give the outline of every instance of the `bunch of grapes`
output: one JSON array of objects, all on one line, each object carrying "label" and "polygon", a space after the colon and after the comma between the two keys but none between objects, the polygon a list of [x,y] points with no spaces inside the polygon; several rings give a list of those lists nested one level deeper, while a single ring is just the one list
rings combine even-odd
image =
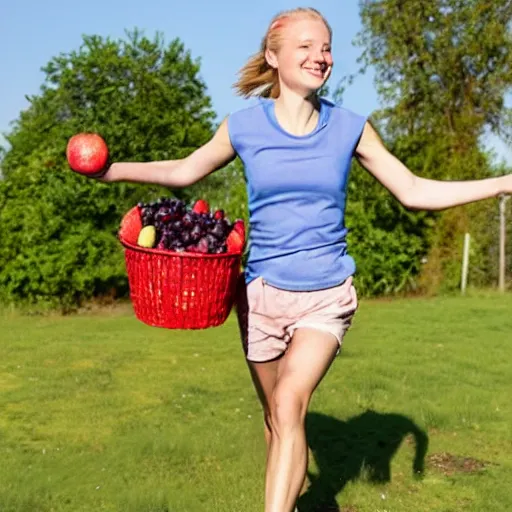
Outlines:
[{"label": "bunch of grapes", "polygon": [[139,203],[138,206],[140,210],[143,227],[154,226],[156,231],[155,248],[181,252],[219,254],[227,252],[227,238],[234,227],[226,217],[223,210],[210,211],[206,202],[202,200],[197,201],[193,208],[188,208],[183,201],[173,198],[161,198],[150,203]]}]

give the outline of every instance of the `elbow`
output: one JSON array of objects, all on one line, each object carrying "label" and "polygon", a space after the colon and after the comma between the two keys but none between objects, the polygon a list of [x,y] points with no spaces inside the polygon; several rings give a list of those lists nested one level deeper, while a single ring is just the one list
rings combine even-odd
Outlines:
[{"label": "elbow", "polygon": [[419,198],[414,186],[406,189],[397,195],[398,200],[405,209],[412,211],[416,211],[421,209]]},{"label": "elbow", "polygon": [[401,190],[397,194],[397,198],[404,208],[411,211],[416,211],[420,210],[424,208],[424,202],[422,199],[422,194],[423,190],[422,183],[421,179],[413,175],[411,180],[408,185]]},{"label": "elbow", "polygon": [[399,202],[403,205],[402,206],[408,210],[413,211],[417,211],[421,209],[421,207],[416,199],[413,194],[409,193],[408,193],[399,198]]},{"label": "elbow", "polygon": [[170,186],[173,188],[179,188],[179,189],[188,187],[196,183],[197,182],[188,176],[184,175],[185,176],[173,177],[173,178],[170,182]]},{"label": "elbow", "polygon": [[162,184],[171,188],[185,188],[194,184],[198,181],[188,165],[185,165],[186,159],[182,159],[177,167],[168,170],[166,174],[163,179],[163,183]]}]

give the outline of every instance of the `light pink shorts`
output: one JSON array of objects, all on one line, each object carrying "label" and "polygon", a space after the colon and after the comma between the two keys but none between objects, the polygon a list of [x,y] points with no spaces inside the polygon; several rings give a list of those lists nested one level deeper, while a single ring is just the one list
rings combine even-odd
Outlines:
[{"label": "light pink shorts", "polygon": [[323,290],[302,292],[283,290],[268,284],[260,277],[245,285],[243,274],[240,281],[237,303],[238,319],[247,360],[254,362],[266,362],[277,358],[285,353],[296,329],[307,327],[330,333],[335,337],[341,349],[344,334],[350,326],[358,305],[356,292],[350,277],[340,285]]}]

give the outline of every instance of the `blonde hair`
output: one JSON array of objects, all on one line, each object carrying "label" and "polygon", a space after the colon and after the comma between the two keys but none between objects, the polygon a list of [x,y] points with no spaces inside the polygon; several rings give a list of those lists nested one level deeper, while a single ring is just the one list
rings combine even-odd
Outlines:
[{"label": "blonde hair", "polygon": [[266,60],[265,53],[267,49],[275,52],[279,49],[282,38],[282,28],[288,18],[308,17],[322,21],[326,26],[332,38],[332,30],[328,22],[319,11],[313,8],[298,8],[281,12],[273,18],[261,43],[260,51],[251,57],[239,72],[239,78],[233,86],[238,95],[246,97],[257,96],[262,97],[277,98],[280,93],[278,71],[270,66]]}]

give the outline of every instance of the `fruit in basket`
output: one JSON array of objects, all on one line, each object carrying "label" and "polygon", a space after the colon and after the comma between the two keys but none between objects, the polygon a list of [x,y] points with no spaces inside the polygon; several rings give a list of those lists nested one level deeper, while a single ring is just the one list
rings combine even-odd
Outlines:
[{"label": "fruit in basket", "polygon": [[231,253],[242,252],[244,246],[245,240],[243,235],[237,230],[233,228],[227,238],[226,243],[227,247],[227,251]]},{"label": "fruit in basket", "polygon": [[195,203],[192,209],[195,213],[208,213],[210,208],[208,204],[205,200],[201,199],[200,199],[195,202]]},{"label": "fruit in basket", "polygon": [[119,237],[124,240],[131,244],[136,244],[140,232],[142,228],[142,224],[140,212],[140,208],[138,206],[131,209],[123,218],[120,226],[119,233]]},{"label": "fruit in basket", "polygon": [[107,163],[109,154],[107,145],[101,136],[95,133],[79,133],[69,139],[66,150],[66,155],[70,168],[74,171],[87,176],[95,176],[100,174],[105,170]]},{"label": "fruit in basket", "polygon": [[233,227],[228,237],[226,242],[227,244],[228,252],[241,252],[245,244],[245,226],[243,220],[240,219],[234,222]]},{"label": "fruit in basket", "polygon": [[234,222],[233,227],[234,230],[237,231],[242,238],[243,242],[245,242],[245,225],[243,220],[239,219]]},{"label": "fruit in basket", "polygon": [[150,248],[154,247],[156,239],[156,229],[153,225],[148,225],[143,227],[140,232],[138,236],[137,243],[140,247]]},{"label": "fruit in basket", "polygon": [[[245,241],[245,228],[242,219],[231,223],[222,210],[209,211],[204,209],[209,205],[206,201],[200,200],[195,203],[192,208],[188,208],[184,202],[175,198],[162,198],[149,203],[139,203],[135,210],[139,213],[141,227],[148,239],[142,238],[143,247],[155,247],[161,250],[206,254],[238,253],[242,251]],[[154,239],[147,233],[154,232]]]}]

